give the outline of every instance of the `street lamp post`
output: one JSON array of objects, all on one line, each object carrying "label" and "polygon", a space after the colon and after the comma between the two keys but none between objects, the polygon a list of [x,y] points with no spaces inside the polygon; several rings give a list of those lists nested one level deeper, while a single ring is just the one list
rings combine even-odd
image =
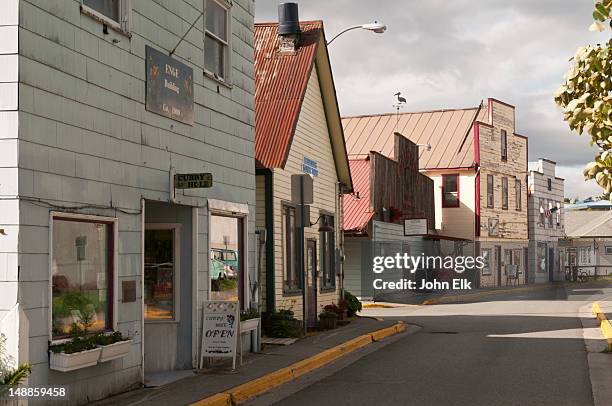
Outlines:
[{"label": "street lamp post", "polygon": [[349,31],[357,29],[364,29],[376,33],[381,34],[385,32],[388,26],[379,23],[375,21],[374,23],[371,23],[353,26],[345,29],[339,33],[327,42],[328,47],[336,38]]}]

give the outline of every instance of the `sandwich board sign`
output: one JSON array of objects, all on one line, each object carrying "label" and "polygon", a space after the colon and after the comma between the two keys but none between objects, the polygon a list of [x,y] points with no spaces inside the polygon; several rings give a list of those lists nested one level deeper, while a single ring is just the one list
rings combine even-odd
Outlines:
[{"label": "sandwich board sign", "polygon": [[239,308],[239,303],[236,301],[205,301],[203,311],[203,323],[200,366],[201,369],[203,366],[204,357],[212,357],[233,358],[233,370],[236,366],[236,358],[240,319]]}]

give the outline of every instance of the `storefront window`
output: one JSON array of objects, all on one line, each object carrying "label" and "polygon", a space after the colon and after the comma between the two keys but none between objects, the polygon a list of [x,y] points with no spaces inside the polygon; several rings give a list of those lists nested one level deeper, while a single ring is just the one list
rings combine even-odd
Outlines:
[{"label": "storefront window", "polygon": [[97,332],[112,329],[112,308],[113,252],[113,222],[58,217],[53,217],[52,246],[52,335],[53,339],[66,337],[75,329]]},{"label": "storefront window", "polygon": [[219,300],[236,301],[240,300],[240,278],[241,272],[240,254],[242,251],[241,225],[242,221],[240,218],[211,215],[210,234],[210,256],[211,300]]},{"label": "storefront window", "polygon": [[144,286],[145,320],[171,320],[175,318],[175,290],[176,264],[175,239],[177,235],[176,229],[147,229],[145,232],[145,265]]},{"label": "storefront window", "polygon": [[538,260],[537,268],[538,272],[546,272],[547,264],[547,249],[546,244],[542,243],[538,243],[537,247],[538,251],[537,256],[537,262]]}]

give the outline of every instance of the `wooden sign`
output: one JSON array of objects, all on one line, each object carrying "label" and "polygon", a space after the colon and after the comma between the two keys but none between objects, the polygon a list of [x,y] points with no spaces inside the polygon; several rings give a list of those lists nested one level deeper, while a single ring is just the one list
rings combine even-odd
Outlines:
[{"label": "wooden sign", "polygon": [[193,69],[165,54],[147,45],[145,49],[146,59],[146,102],[145,106],[147,110],[186,124],[193,125],[194,119],[194,98]]},{"label": "wooden sign", "polygon": [[195,173],[191,174],[174,174],[174,185],[175,189],[185,189],[204,188],[208,188],[212,187],[213,183],[213,178],[211,173]]}]

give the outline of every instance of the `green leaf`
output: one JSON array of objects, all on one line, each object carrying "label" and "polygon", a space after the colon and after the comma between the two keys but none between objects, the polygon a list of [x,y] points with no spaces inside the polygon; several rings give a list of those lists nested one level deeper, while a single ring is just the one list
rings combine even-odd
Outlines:
[{"label": "green leaf", "polygon": [[601,14],[598,10],[597,10],[593,12],[593,18],[598,21],[602,22],[606,20],[606,15]]}]

